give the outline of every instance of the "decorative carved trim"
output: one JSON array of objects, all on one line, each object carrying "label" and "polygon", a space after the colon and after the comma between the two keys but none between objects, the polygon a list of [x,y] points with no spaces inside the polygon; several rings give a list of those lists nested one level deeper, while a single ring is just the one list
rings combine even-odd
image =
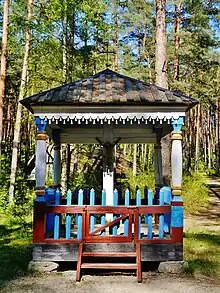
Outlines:
[{"label": "decorative carved trim", "polygon": [[36,136],[36,140],[45,140],[45,142],[48,138],[48,136],[46,135],[39,134]]},{"label": "decorative carved trim", "polygon": [[182,192],[181,190],[172,190],[172,194],[175,195],[181,196]]},{"label": "decorative carved trim", "polygon": [[131,124],[135,123],[140,124],[142,123],[147,124],[149,123],[154,124],[159,122],[161,124],[165,122],[170,124],[177,120],[181,117],[185,116],[184,112],[150,112],[146,113],[35,113],[36,116],[45,121],[49,124],[54,123],[58,124],[59,122],[64,124],[68,123],[73,124],[73,123],[84,124],[90,124],[88,123],[97,124],[101,124],[106,123],[111,124],[113,123],[118,124],[120,121],[124,124]]},{"label": "decorative carved trim", "polygon": [[182,190],[182,186],[172,186],[172,189],[175,190]]},{"label": "decorative carved trim", "polygon": [[45,186],[37,186],[36,185],[35,190],[45,190]]},{"label": "decorative carved trim", "polygon": [[172,135],[171,139],[174,140],[182,140],[182,136],[180,135]]}]

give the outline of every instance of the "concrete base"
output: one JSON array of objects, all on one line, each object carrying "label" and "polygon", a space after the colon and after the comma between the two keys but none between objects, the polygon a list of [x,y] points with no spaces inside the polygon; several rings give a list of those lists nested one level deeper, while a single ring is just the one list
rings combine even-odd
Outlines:
[{"label": "concrete base", "polygon": [[166,262],[162,262],[159,264],[158,271],[162,273],[165,273],[178,274],[182,273],[186,271],[188,267],[188,263],[185,261],[168,261]]},{"label": "concrete base", "polygon": [[36,261],[31,261],[28,266],[28,270],[32,272],[37,272],[41,273],[50,272],[54,272],[54,271],[56,272],[59,266],[58,264],[54,262]]}]

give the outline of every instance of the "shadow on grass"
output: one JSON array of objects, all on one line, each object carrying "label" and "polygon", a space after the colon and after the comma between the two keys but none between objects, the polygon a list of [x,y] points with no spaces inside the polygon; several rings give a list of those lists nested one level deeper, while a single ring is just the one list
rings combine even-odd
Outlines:
[{"label": "shadow on grass", "polygon": [[189,264],[189,273],[199,272],[207,276],[220,278],[220,235],[216,234],[209,233],[205,233],[201,232],[202,233],[184,233],[184,250],[185,258]]},{"label": "shadow on grass", "polygon": [[8,229],[5,225],[0,225],[0,267],[1,265],[0,274],[0,290],[6,285],[9,280],[23,276],[27,273],[27,268],[28,264],[31,259],[31,234],[27,233],[25,227],[17,227],[14,229]]}]

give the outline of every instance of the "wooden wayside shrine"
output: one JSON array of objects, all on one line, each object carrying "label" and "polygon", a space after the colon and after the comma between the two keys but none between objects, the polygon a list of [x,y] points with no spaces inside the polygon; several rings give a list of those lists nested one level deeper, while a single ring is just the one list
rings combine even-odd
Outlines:
[{"label": "wooden wayside shrine", "polygon": [[[94,75],[35,95],[24,99],[20,102],[34,114],[37,128],[36,145],[36,199],[34,203],[33,242],[33,261],[50,261],[59,262],[64,261],[77,262],[77,269],[76,280],[80,280],[82,272],[88,269],[136,270],[138,283],[142,280],[141,266],[142,262],[153,261],[174,261],[183,259],[183,204],[181,195],[182,185],[182,128],[186,111],[198,103],[195,99],[122,75],[107,69]],[[76,192],[68,190],[66,194],[61,196],[61,162],[60,145],[66,143],[102,144],[103,153],[103,177],[101,194],[94,189],[86,190],[83,186]],[[155,190],[146,189],[138,190],[133,194],[128,190],[120,191],[114,188],[114,145],[120,142],[124,144],[129,143],[155,143]],[[171,158],[172,176],[171,187],[164,181],[162,170],[161,138],[171,132],[172,143]],[[46,172],[47,146],[50,137],[54,143],[53,163],[54,167],[54,185],[49,188],[45,186]]]}]

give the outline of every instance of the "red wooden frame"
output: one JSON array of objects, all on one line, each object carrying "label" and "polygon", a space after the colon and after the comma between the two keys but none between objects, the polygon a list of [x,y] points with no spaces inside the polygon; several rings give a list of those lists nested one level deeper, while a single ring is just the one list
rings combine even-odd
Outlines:
[{"label": "red wooden frame", "polygon": [[[161,206],[127,206],[129,207],[121,206],[82,206],[74,205],[70,206],[62,205],[59,206],[47,205],[41,202],[35,202],[34,207],[33,237],[33,243],[78,243],[82,242],[101,243],[124,243],[133,241],[136,243],[183,243],[183,228],[171,228],[170,239],[160,239],[156,238],[150,239],[138,239],[138,219],[141,214],[153,214],[155,215],[169,213],[171,212],[171,206],[167,205]],[[45,230],[46,214],[68,214],[82,214],[82,239],[66,239],[62,238],[57,240],[49,238],[45,238]],[[121,215],[118,219],[114,220],[110,223],[102,227],[100,231],[117,223],[123,216],[128,217],[128,236],[120,235],[115,236],[101,235],[94,235],[94,232],[90,234],[90,217],[94,214],[109,214],[107,213]],[[134,240],[132,237],[132,225],[134,222]]]}]

